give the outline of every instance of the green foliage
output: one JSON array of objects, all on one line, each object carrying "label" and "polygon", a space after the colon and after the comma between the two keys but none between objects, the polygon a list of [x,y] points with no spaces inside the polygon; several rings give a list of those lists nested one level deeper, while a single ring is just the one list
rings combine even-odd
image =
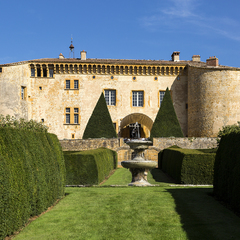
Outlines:
[{"label": "green foliage", "polygon": [[89,150],[81,152],[64,152],[65,163],[66,167],[66,185],[84,185],[88,184],[91,185],[100,183],[109,175],[110,171],[116,168],[118,163],[117,158],[117,153],[109,149],[103,148],[98,148],[100,149]]},{"label": "green foliage", "polygon": [[183,137],[183,133],[180,125],[174,108],[169,90],[167,88],[160,108],[153,124],[150,135],[150,139],[153,140],[153,138],[162,137]]},{"label": "green foliage", "polygon": [[236,132],[236,133],[240,132],[240,122],[238,122],[238,125],[234,124],[235,125],[231,125],[223,126],[221,130],[219,130],[217,140],[218,145],[219,145],[221,138],[225,135],[227,135],[232,132]]},{"label": "green foliage", "polygon": [[213,169],[215,158],[216,153],[206,153],[193,149],[169,148],[168,149],[164,149],[159,157],[160,157],[159,161],[162,169],[179,183],[190,184],[213,184]]},{"label": "green foliage", "polygon": [[15,118],[15,117],[8,115],[5,117],[2,115],[0,115],[0,128],[4,128],[8,127],[20,129],[25,130],[29,130],[39,132],[47,132],[48,128],[48,127],[41,123],[35,122],[37,121],[30,119],[32,120],[28,121],[22,118],[18,119]]},{"label": "green foliage", "polygon": [[[161,169],[162,169],[162,162],[163,154],[163,150],[161,150],[158,154],[158,168]],[[174,148],[180,148],[180,147],[176,145],[172,145],[174,146],[169,147],[169,149]]]},{"label": "green foliage", "polygon": [[83,139],[94,138],[116,138],[117,136],[116,132],[113,125],[112,120],[107,107],[105,99],[103,93],[102,93],[97,103],[89,120],[83,135]]},{"label": "green foliage", "polygon": [[240,160],[240,131],[234,131],[236,132],[231,132],[222,136],[216,156],[216,159],[214,167],[214,192],[215,196],[226,203],[231,206],[231,208],[240,213]]},{"label": "green foliage", "polygon": [[64,195],[65,177],[65,170],[63,154],[58,140],[55,135],[43,132],[37,132],[25,130],[21,130],[10,127],[0,128],[0,206],[0,239],[1,239],[17,230],[26,223],[28,219],[32,216],[38,215],[49,207],[58,199]]}]

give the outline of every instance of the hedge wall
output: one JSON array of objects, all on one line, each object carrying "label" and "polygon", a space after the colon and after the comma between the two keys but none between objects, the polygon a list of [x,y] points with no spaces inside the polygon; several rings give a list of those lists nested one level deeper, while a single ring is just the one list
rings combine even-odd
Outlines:
[{"label": "hedge wall", "polygon": [[222,136],[216,156],[216,159],[214,167],[214,186],[213,190],[216,197],[230,205],[233,210],[240,212],[240,147],[239,149],[240,143],[240,132],[233,132]]},{"label": "hedge wall", "polygon": [[100,183],[109,175],[110,171],[116,168],[118,163],[117,158],[117,153],[109,149],[103,148],[99,148],[99,149],[83,151],[81,152],[64,152],[65,163],[66,167],[66,185],[84,185],[88,184],[91,185]]},{"label": "hedge wall", "polygon": [[191,149],[172,148],[168,148],[163,150],[159,155],[159,165],[162,169],[164,171],[172,177],[179,183],[190,184],[213,184],[213,169],[215,158],[216,153],[205,153],[197,150]]},{"label": "hedge wall", "polygon": [[63,155],[59,142],[56,136],[52,134],[35,132],[26,130],[22,130],[10,128],[0,128],[0,214],[0,239],[11,234],[25,224],[31,216],[38,215],[49,207],[58,199],[64,195],[65,177],[65,167]]}]

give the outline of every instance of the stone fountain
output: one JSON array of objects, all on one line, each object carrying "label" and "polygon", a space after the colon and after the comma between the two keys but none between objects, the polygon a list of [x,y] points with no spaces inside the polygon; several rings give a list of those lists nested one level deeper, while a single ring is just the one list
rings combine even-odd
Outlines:
[{"label": "stone fountain", "polygon": [[149,169],[155,168],[157,166],[157,162],[149,160],[144,159],[144,151],[149,148],[147,147],[153,144],[151,143],[153,142],[142,140],[134,139],[126,142],[134,152],[135,157],[131,160],[126,161],[122,161],[121,164],[124,168],[128,168],[132,174],[132,182],[127,185],[132,186],[151,186],[151,185],[147,180],[147,176]]}]

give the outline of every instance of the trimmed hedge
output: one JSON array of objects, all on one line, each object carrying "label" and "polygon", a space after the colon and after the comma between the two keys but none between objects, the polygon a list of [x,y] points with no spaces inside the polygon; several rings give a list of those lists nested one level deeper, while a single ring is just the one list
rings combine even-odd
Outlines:
[{"label": "trimmed hedge", "polygon": [[116,138],[117,136],[116,131],[113,124],[106,102],[104,95],[102,93],[96,105],[84,131],[83,135],[83,139],[94,138]]},{"label": "trimmed hedge", "polygon": [[167,148],[159,153],[159,167],[173,178],[179,183],[190,184],[213,184],[213,169],[215,158],[216,153],[204,153],[200,151],[193,149],[169,148]]},{"label": "trimmed hedge", "polygon": [[31,216],[38,215],[45,210],[64,195],[65,179],[65,168],[64,159],[60,144],[56,136],[45,132],[36,132],[32,131],[15,129],[6,127],[7,128],[0,128],[0,214],[0,239],[11,234],[25,224]]},{"label": "trimmed hedge", "polygon": [[90,150],[79,152],[64,152],[65,163],[66,167],[66,185],[95,185],[100,183],[109,175],[110,171],[116,168],[118,163],[117,158],[117,154],[115,151],[105,148],[97,148],[99,149]]},{"label": "trimmed hedge", "polygon": [[151,141],[155,138],[160,137],[183,137],[183,133],[176,114],[171,97],[170,93],[168,88],[167,88],[161,105],[154,122],[150,133],[150,137]]},{"label": "trimmed hedge", "polygon": [[233,132],[222,136],[216,156],[216,159],[214,167],[214,181],[213,185],[214,185],[213,191],[215,196],[226,203],[231,206],[234,211],[240,212],[240,147],[239,149],[240,143],[240,131],[238,132]]}]

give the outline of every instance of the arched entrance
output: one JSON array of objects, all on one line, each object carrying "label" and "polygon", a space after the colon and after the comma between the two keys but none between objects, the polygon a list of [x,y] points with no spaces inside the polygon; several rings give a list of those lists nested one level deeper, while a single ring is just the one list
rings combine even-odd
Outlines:
[{"label": "arched entrance", "polygon": [[146,115],[141,113],[134,113],[128,115],[121,120],[120,127],[120,136],[124,138],[131,138],[131,132],[133,129],[133,127],[134,123],[138,122],[140,129],[140,137],[143,138],[147,138],[150,136],[150,132],[153,124],[153,120]]}]

